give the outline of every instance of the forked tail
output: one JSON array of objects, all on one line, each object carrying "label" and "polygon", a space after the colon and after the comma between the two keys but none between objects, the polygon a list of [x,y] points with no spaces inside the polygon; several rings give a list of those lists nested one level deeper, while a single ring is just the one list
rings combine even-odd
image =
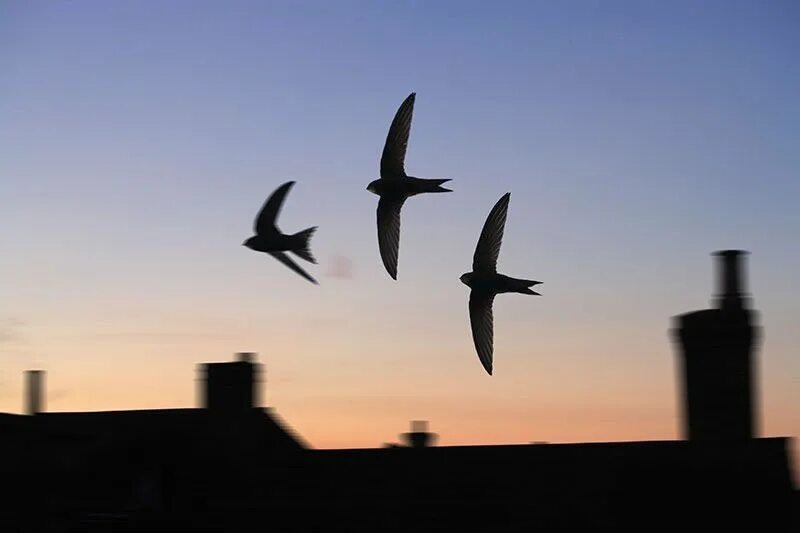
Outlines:
[{"label": "forked tail", "polygon": [[425,179],[425,188],[424,192],[452,192],[452,190],[444,187],[441,185],[452,180],[450,179]]},{"label": "forked tail", "polygon": [[316,264],[316,260],[313,256],[310,247],[310,240],[312,236],[317,229],[317,227],[315,226],[292,235],[297,242],[297,247],[292,249],[291,252],[292,252],[301,258],[312,263]]},{"label": "forked tail", "polygon": [[515,280],[519,282],[519,286],[517,292],[524,294],[537,295],[542,295],[539,293],[534,291],[529,288],[542,283],[538,281],[528,280]]}]

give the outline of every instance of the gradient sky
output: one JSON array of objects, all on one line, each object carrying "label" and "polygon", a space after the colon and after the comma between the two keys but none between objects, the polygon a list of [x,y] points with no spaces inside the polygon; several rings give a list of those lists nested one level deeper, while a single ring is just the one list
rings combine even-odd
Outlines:
[{"label": "gradient sky", "polygon": [[[764,434],[800,436],[800,288],[796,279],[800,262],[800,61],[800,9],[796,2],[402,2],[84,1],[0,2],[0,411],[21,411],[23,370],[38,367],[48,370],[47,405],[50,410],[96,410],[194,406],[198,362],[228,360],[235,351],[256,351],[266,366],[265,401],[316,447],[377,446],[406,430],[410,419],[428,419],[445,444],[673,439],[678,437],[676,366],[669,317],[708,306],[713,290],[712,250],[746,248],[750,285],[766,331],[759,364]],[[380,263],[375,232],[376,197],[364,190],[376,173],[390,119],[412,90],[418,93],[406,167],[415,176],[452,178],[453,194],[414,198],[404,209],[398,283],[390,279]],[[499,268],[509,275],[544,280],[541,298],[505,294],[495,304],[495,376],[486,376],[471,345],[465,288],[457,278],[469,269],[477,237],[489,209],[505,191],[513,192]],[[271,259],[241,246],[266,195],[287,180],[297,180],[279,222],[288,233],[319,224],[312,246],[321,263],[310,270],[322,283],[314,287]]]}]

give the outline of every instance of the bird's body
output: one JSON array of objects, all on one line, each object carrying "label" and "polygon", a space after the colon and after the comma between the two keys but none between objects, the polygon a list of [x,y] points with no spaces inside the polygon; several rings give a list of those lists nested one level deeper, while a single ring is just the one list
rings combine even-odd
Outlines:
[{"label": "bird's body", "polygon": [[498,273],[496,267],[503,236],[510,194],[506,193],[495,205],[486,220],[474,254],[473,263],[473,271],[462,275],[459,280],[471,288],[469,304],[470,321],[474,344],[480,360],[486,371],[491,375],[493,371],[493,302],[496,295],[503,293],[518,293],[532,295],[540,295],[529,287],[542,283],[538,281],[514,278]]},{"label": "bird's body", "polygon": [[514,278],[496,273],[477,273],[472,272],[464,275],[462,281],[473,290],[488,292],[495,294],[506,293],[517,293],[535,295],[539,294],[528,288],[541,282]]},{"label": "bird's body", "polygon": [[439,187],[449,179],[431,179],[419,178],[411,176],[399,176],[391,178],[381,178],[372,182],[368,188],[369,191],[381,197],[396,200],[400,199],[404,200],[409,197],[419,194],[431,192],[451,192],[447,189]]},{"label": "bird's body", "polygon": [[301,258],[312,263],[316,263],[309,246],[311,237],[317,228],[312,227],[291,235],[282,233],[277,226],[277,218],[287,194],[295,182],[287,182],[280,187],[268,198],[255,220],[254,227],[255,235],[246,240],[243,245],[255,251],[267,253],[306,279],[316,284],[316,280],[292,260],[285,252],[291,252]]},{"label": "bird's body", "polygon": [[252,237],[248,240],[246,245],[252,250],[266,253],[286,251],[294,251],[304,246],[303,237],[301,234],[286,235],[276,231],[276,232],[270,235],[257,235]]},{"label": "bird's body", "polygon": [[397,111],[389,130],[381,159],[380,172],[381,177],[368,185],[367,189],[380,197],[377,213],[377,223],[379,247],[382,260],[387,271],[393,279],[397,279],[397,265],[399,254],[400,224],[400,213],[403,205],[407,198],[424,193],[452,192],[441,186],[450,179],[431,179],[419,178],[407,175],[404,168],[404,161],[409,136],[415,98],[415,93],[411,93]]}]

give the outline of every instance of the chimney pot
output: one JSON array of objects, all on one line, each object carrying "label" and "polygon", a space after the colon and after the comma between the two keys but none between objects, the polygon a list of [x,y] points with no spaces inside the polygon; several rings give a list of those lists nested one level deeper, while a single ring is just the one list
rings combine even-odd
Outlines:
[{"label": "chimney pot", "polygon": [[25,407],[27,415],[34,415],[44,411],[44,380],[45,372],[41,370],[30,370],[25,373],[27,378],[26,389]]},{"label": "chimney pot", "polygon": [[430,446],[435,442],[437,435],[433,433],[428,432],[428,421],[411,421],[411,431],[407,433],[402,434],[403,439],[407,444],[407,446],[414,448],[424,448]]},{"label": "chimney pot", "polygon": [[742,250],[724,250],[713,253],[718,258],[717,265],[717,281],[718,293],[716,296],[716,307],[719,309],[742,309],[746,307],[748,297],[744,289],[744,257],[749,253]]}]

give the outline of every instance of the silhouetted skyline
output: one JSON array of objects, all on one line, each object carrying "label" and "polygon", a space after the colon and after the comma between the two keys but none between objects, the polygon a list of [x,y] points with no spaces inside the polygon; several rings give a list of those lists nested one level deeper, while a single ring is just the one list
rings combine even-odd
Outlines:
[{"label": "silhouetted skyline", "polygon": [[[213,360],[235,347],[258,351],[275,374],[270,397],[308,439],[318,447],[372,445],[421,415],[436,422],[436,429],[449,444],[676,438],[674,364],[665,317],[707,304],[710,250],[732,247],[753,251],[750,280],[768,327],[763,352],[763,430],[766,435],[800,435],[796,412],[800,303],[794,290],[799,256],[795,143],[798,133],[797,8],[790,3],[671,2],[562,5],[558,3],[392,5],[171,2],[163,6],[85,1],[47,3],[5,2],[0,19],[0,182],[0,228],[0,411],[21,412],[21,374],[25,369],[46,368],[53,387],[46,402],[54,410],[191,406],[194,389],[182,379],[198,360]],[[496,310],[497,348],[505,369],[488,380],[476,367],[460,275],[469,263],[488,203],[511,189],[517,204],[510,214],[502,265],[507,273],[531,274],[547,283],[547,303],[508,297]],[[456,193],[418,201],[403,226],[402,285],[389,280],[375,253],[375,198],[363,190],[375,174],[392,109],[412,90],[421,96],[409,154],[420,175],[444,175],[458,185]],[[278,183],[300,181],[282,221],[286,228],[323,227],[313,247],[323,273],[337,256],[351,261],[353,276],[335,277],[316,288],[239,247],[255,209]]]},{"label": "silhouetted skyline", "polygon": [[[199,368],[198,408],[56,413],[44,411],[42,372],[28,372],[28,416],[0,413],[0,474],[9,488],[8,510],[0,514],[0,524],[26,523],[31,530],[123,526],[128,530],[150,530],[157,523],[223,532],[246,523],[283,530],[414,531],[525,531],[539,529],[609,531],[633,531],[654,525],[667,530],[684,528],[794,531],[800,519],[800,495],[791,480],[787,438],[762,438],[754,419],[760,389],[758,376],[761,329],[744,287],[742,251],[728,250],[716,253],[719,276],[716,306],[674,317],[677,356],[681,370],[676,379],[682,402],[677,415],[685,429],[683,441],[668,441],[554,444],[536,442],[495,446],[437,446],[438,435],[429,431],[428,421],[411,421],[411,431],[400,434],[400,442],[369,449],[314,450],[274,409],[258,408],[265,387],[263,365],[249,352],[239,353],[234,361],[201,364]],[[496,231],[508,205],[506,194],[488,216],[490,236]],[[478,276],[485,259],[478,254]],[[477,277],[472,290],[482,290]]]}]

